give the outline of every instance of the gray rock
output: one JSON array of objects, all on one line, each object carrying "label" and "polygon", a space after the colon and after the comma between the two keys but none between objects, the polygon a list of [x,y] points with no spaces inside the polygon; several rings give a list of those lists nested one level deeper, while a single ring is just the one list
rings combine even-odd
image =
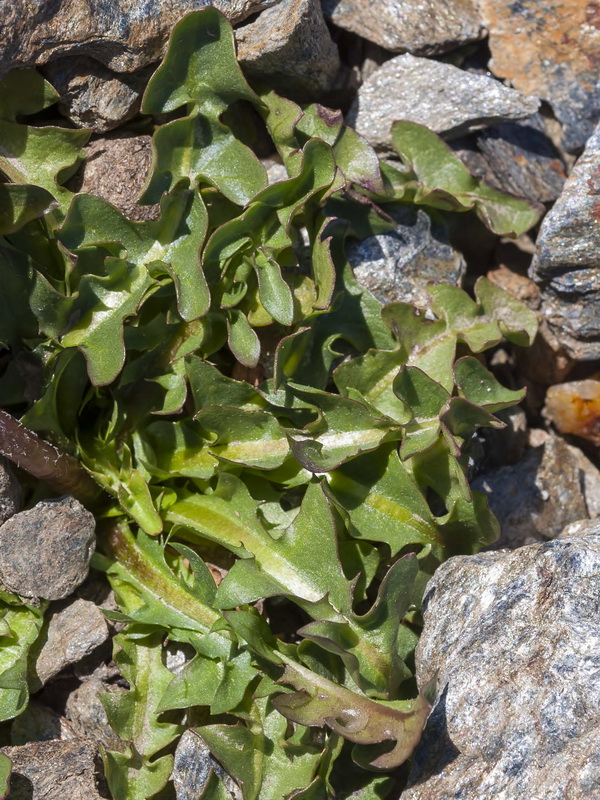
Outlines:
[{"label": "gray rock", "polygon": [[95,519],[73,496],[41,501],[32,509],[15,514],[0,527],[0,579],[8,589],[24,597],[56,600],[65,598],[77,588],[86,578],[95,544]]},{"label": "gray rock", "polygon": [[98,133],[109,131],[133,117],[138,112],[141,95],[150,76],[150,70],[144,69],[130,74],[113,72],[95,60],[84,56],[71,56],[50,62],[43,70],[45,78],[54,86],[60,96],[58,109],[78,127],[91,128]]},{"label": "gray rock", "polygon": [[451,283],[460,286],[466,267],[463,257],[450,245],[444,226],[430,217],[424,210],[408,206],[400,207],[392,212],[398,225],[395,230],[369,237],[359,242],[350,241],[347,252],[349,260],[358,281],[367,288],[383,303],[401,301],[427,307],[429,300],[426,288],[429,283]]},{"label": "gray rock", "polygon": [[448,64],[404,54],[384,63],[362,86],[347,116],[347,122],[370,141],[373,146],[381,150],[391,149],[391,125],[396,120],[408,120],[422,124],[447,138],[452,138],[494,123],[525,118],[535,113],[540,106],[537,97],[526,96],[489,77],[470,73]]},{"label": "gray rock", "polygon": [[8,462],[4,459],[0,458],[0,525],[20,510],[22,493],[20,485],[12,468]]},{"label": "gray rock", "polygon": [[65,707],[65,714],[69,727],[77,738],[89,739],[104,746],[109,750],[118,751],[123,748],[123,742],[115,734],[110,726],[106,713],[100,699],[101,695],[107,692],[121,692],[122,690],[107,683],[98,677],[93,676],[87,680],[83,681],[79,687],[69,694]]},{"label": "gray rock", "polygon": [[117,132],[106,136],[93,139],[85,148],[86,159],[79,173],[67,184],[73,191],[90,192],[106,200],[116,207],[131,220],[140,221],[157,219],[160,213],[159,205],[141,206],[136,201],[142,191],[150,168],[152,157],[151,137],[147,135],[139,135],[133,136],[123,132]]},{"label": "gray rock", "polygon": [[600,44],[600,15],[597,4],[588,0],[492,0],[479,0],[479,6],[484,22],[490,33],[489,45],[492,56],[489,66],[492,72],[499,77],[508,79],[515,88],[527,93],[533,93],[550,103],[557,118],[563,124],[563,144],[569,152],[576,152],[584,146],[600,116],[600,75],[598,55]]},{"label": "gray rock", "polygon": [[501,535],[493,548],[513,548],[557,537],[568,523],[589,517],[584,483],[580,462],[561,438],[550,436],[542,445],[528,450],[518,464],[500,467],[473,480],[473,488],[486,493],[491,509],[498,518],[501,528]]},{"label": "gray rock", "polygon": [[376,0],[322,0],[325,14],[335,25],[367,39],[391,51],[428,55],[445,52],[461,44],[482,38],[486,34],[477,5],[471,0]]},{"label": "gray rock", "polygon": [[542,223],[537,241],[537,250],[531,269],[532,278],[542,287],[544,300],[543,309],[548,324],[576,360],[600,359],[600,124],[591,138],[569,177],[559,198]]},{"label": "gray rock", "polygon": [[483,428],[478,431],[478,439],[482,444],[483,456],[479,465],[479,470],[486,472],[499,467],[519,462],[523,456],[528,440],[528,433],[527,418],[524,410],[519,405],[495,413],[496,417],[506,424],[504,429]]},{"label": "gray rock", "polygon": [[499,188],[514,195],[543,203],[555,201],[561,193],[566,177],[565,168],[556,149],[546,134],[541,116],[537,114],[529,120],[521,122],[506,123],[485,129],[478,137],[478,144],[497,180]]},{"label": "gray rock", "polygon": [[199,736],[192,730],[187,730],[182,736],[176,748],[172,776],[177,800],[196,800],[201,796],[212,770],[221,781],[232,800],[242,800],[242,794],[238,786],[216,761],[211,757],[209,749]]},{"label": "gray rock", "polygon": [[109,638],[109,632],[103,613],[95,604],[82,599],[78,599],[64,606],[55,609],[49,617],[44,641],[36,655],[33,664],[34,682],[39,686],[43,685],[67,667],[80,661],[89,655]]},{"label": "gray rock", "polygon": [[340,65],[337,47],[333,42],[323,16],[319,0],[281,0],[277,5],[262,12],[255,21],[236,29],[235,34],[238,50],[238,58],[249,75],[267,79],[271,87],[287,95],[301,99],[314,100],[314,95],[331,87]]},{"label": "gray rock", "polygon": [[106,791],[100,757],[97,748],[93,743],[83,740],[53,741],[33,743],[22,746],[1,748],[0,751],[11,759],[13,767],[10,783],[9,800],[104,800],[109,796]]},{"label": "gray rock", "polygon": [[416,750],[406,790],[401,794],[402,800],[483,800],[501,798],[508,800],[587,800],[598,795],[600,775],[600,627],[598,623],[598,599],[600,595],[600,523],[572,526],[559,539],[509,552],[495,552],[449,559],[437,570],[427,589],[424,605],[424,630],[415,656],[420,687],[436,677],[437,696],[421,741]]},{"label": "gray rock", "polygon": [[16,745],[23,745],[33,742],[49,741],[59,739],[65,740],[79,738],[68,721],[54,710],[40,703],[30,700],[26,708],[13,722],[11,726],[11,744]]},{"label": "gray rock", "polygon": [[90,57],[116,72],[131,72],[158,61],[164,52],[168,38],[175,24],[189,12],[211,5],[224,13],[232,23],[237,23],[277,2],[277,0],[147,0],[143,3],[133,0],[74,0],[66,4],[57,0],[0,0],[0,77],[15,68],[43,64],[60,57],[76,55]]}]

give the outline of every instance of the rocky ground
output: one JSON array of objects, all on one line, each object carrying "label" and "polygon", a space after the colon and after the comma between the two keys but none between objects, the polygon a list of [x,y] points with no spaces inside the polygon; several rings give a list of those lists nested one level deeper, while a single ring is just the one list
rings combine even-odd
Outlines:
[{"label": "rocky ground", "polygon": [[[347,120],[386,157],[391,148],[389,132],[392,121],[410,119],[438,131],[475,174],[494,186],[546,206],[540,228],[514,241],[493,236],[473,215],[442,219],[412,208],[398,213],[396,230],[352,244],[348,255],[358,278],[383,300],[422,303],[427,282],[449,282],[468,288],[483,273],[538,313],[541,331],[529,351],[497,347],[489,364],[506,385],[529,388],[523,406],[505,413],[507,430],[481,435],[481,457],[474,466],[474,486],[486,492],[502,527],[501,537],[488,553],[451,559],[437,572],[427,594],[424,633],[418,650],[417,675],[423,685],[436,674],[439,693],[401,798],[408,800],[519,798],[569,799],[600,797],[600,469],[600,126],[600,12],[597,2],[549,0],[213,0],[235,24],[239,58],[247,74],[302,102],[316,101],[343,111]],[[2,741],[15,766],[10,798],[105,798],[97,746],[114,742],[98,693],[118,689],[121,679],[110,659],[112,626],[99,609],[112,607],[108,589],[87,569],[94,542],[93,517],[73,499],[47,500],[24,512],[16,476],[7,465],[0,465],[0,579],[13,592],[52,601],[50,620],[34,659],[31,703]],[[134,205],[150,163],[149,121],[139,114],[140,97],[176,21],[206,0],[38,2],[34,0],[0,0],[0,75],[18,67],[36,65],[61,94],[60,112],[75,126],[93,128],[85,171],[74,179],[139,220],[155,211]],[[198,797],[209,756],[191,736],[183,736],[177,752],[174,779],[178,800]],[[174,650],[170,667],[176,672],[186,655]],[[37,541],[34,549],[19,547],[23,539]]]}]

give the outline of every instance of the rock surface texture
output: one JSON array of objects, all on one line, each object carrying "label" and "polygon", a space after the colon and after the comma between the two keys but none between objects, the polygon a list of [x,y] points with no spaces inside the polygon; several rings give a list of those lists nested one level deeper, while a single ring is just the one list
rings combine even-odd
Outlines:
[{"label": "rock surface texture", "polygon": [[95,744],[88,741],[75,740],[71,741],[52,741],[33,743],[18,747],[5,747],[0,750],[12,760],[13,770],[10,781],[9,800],[101,800],[108,797],[101,772],[100,757]]},{"label": "rock surface texture", "polygon": [[576,151],[584,145],[600,115],[600,5],[588,0],[516,0],[479,0],[484,23],[490,32],[489,46],[492,56],[489,67],[497,77],[508,78],[516,88],[526,93],[533,93],[550,103],[558,119],[564,126],[563,140],[567,151]]},{"label": "rock surface texture", "polygon": [[347,116],[347,122],[379,149],[391,149],[390,127],[395,120],[408,120],[422,124],[447,138],[452,138],[494,123],[529,117],[538,110],[539,101],[536,97],[524,95],[491,78],[467,72],[448,64],[404,54],[387,61],[364,82]]},{"label": "rock surface texture", "polygon": [[425,627],[417,652],[417,675],[421,687],[437,675],[437,697],[422,739],[416,751],[407,789],[402,793],[402,800],[490,800],[495,799],[586,800],[597,796],[600,777],[600,751],[597,734],[600,724],[600,627],[598,623],[598,599],[600,595],[600,523],[572,524],[558,540],[513,551],[452,558],[438,569],[427,590],[424,608]]},{"label": "rock surface texture", "polygon": [[423,210],[408,206],[397,209],[393,212],[398,225],[395,230],[350,243],[348,247],[348,257],[357,280],[371,291],[382,302],[407,302],[426,307],[430,301],[426,290],[429,283],[449,283],[460,286],[466,266],[462,256],[450,245],[443,225],[437,223]]},{"label": "rock surface texture", "polygon": [[408,52],[429,55],[444,52],[464,43],[482,38],[485,32],[476,4],[470,0],[447,0],[443,3],[436,0],[373,0],[369,2],[362,0],[322,0],[325,13],[335,25],[359,35],[393,52]]},{"label": "rock surface texture", "polygon": [[278,4],[260,14],[256,20],[236,30],[235,34],[238,47],[238,58],[249,74],[261,78],[268,78],[270,87],[300,98],[314,99],[314,95],[328,89],[332,84],[340,65],[337,47],[333,42],[324,19],[319,0],[281,0]]},{"label": "rock surface texture", "polygon": [[558,536],[567,524],[591,516],[586,499],[585,473],[582,468],[583,458],[589,465],[590,481],[598,470],[580,453],[581,458],[560,437],[548,436],[544,443],[537,447],[530,448],[517,464],[499,467],[477,478],[473,483],[473,488],[486,494],[491,508],[500,523],[501,533],[499,540],[493,544],[494,549],[519,547]]},{"label": "rock surface texture", "polygon": [[25,597],[58,600],[68,596],[84,581],[88,573],[89,563],[95,544],[95,521],[93,515],[72,497],[63,497],[55,500],[44,500],[31,509],[14,515],[0,527],[0,579],[9,590]]},{"label": "rock surface texture", "polygon": [[232,23],[237,23],[273,4],[276,0],[181,0],[147,0],[143,3],[133,0],[121,0],[117,2],[103,2],[99,0],[73,0],[67,3],[60,0],[47,0],[41,3],[36,0],[0,0],[0,76],[15,68],[43,64],[62,56],[86,56],[117,72],[131,72],[159,60],[174,26],[185,14],[211,5],[224,13]]},{"label": "rock surface texture", "polygon": [[68,666],[78,662],[90,654],[108,639],[109,633],[105,618],[100,608],[93,603],[82,599],[78,599],[65,607],[57,609],[49,619],[46,639],[35,661],[34,671],[40,684],[44,684]]},{"label": "rock surface texture", "polygon": [[574,359],[600,359],[600,126],[598,126],[572,171],[558,200],[543,221],[537,241],[537,250],[531,270],[532,277],[542,286],[544,298],[544,314],[550,327],[555,331]]},{"label": "rock surface texture", "polygon": [[0,459],[0,525],[20,510],[21,504],[21,488],[12,468],[7,461]]}]

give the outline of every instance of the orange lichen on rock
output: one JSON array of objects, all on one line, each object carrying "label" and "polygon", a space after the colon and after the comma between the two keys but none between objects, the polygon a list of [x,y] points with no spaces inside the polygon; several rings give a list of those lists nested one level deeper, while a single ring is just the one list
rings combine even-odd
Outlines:
[{"label": "orange lichen on rock", "polygon": [[544,414],[557,428],[561,433],[572,434],[584,438],[600,446],[600,380],[592,379],[565,383],[552,386],[548,389]]}]

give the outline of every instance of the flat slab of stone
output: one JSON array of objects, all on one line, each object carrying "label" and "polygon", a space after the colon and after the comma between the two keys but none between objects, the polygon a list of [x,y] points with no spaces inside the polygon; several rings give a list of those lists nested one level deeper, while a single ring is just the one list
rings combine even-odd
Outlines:
[{"label": "flat slab of stone", "polygon": [[480,0],[480,7],[484,22],[490,33],[489,44],[492,56],[489,67],[496,76],[509,79],[516,88],[526,93],[534,93],[551,104],[558,120],[564,125],[563,142],[568,151],[575,152],[585,144],[600,116],[600,5],[587,0],[497,0]]},{"label": "flat slab of stone", "polygon": [[393,52],[408,52],[416,54],[429,55],[444,52],[462,44],[482,38],[486,34],[476,3],[468,0],[323,0],[324,13],[335,25],[365,38]]},{"label": "flat slab of stone", "polygon": [[10,590],[24,597],[60,600],[72,593],[87,577],[90,559],[95,546],[95,521],[93,515],[72,497],[66,497],[41,501],[31,509],[15,514],[0,527],[0,580]]},{"label": "flat slab of stone", "polygon": [[558,199],[542,223],[537,240],[537,248],[531,268],[531,276],[542,288],[544,300],[544,314],[550,326],[576,359],[592,359],[600,357],[600,124],[589,140],[583,153],[576,163]]},{"label": "flat slab of stone", "polygon": [[600,625],[598,621],[600,590],[600,522],[573,523],[556,540],[515,550],[451,558],[438,569],[427,589],[424,607],[424,628],[416,656],[418,682],[421,687],[437,675],[437,696],[421,741],[416,750],[407,789],[400,795],[402,800],[496,799],[588,800],[598,795],[600,768]]},{"label": "flat slab of stone", "polygon": [[422,124],[447,138],[454,138],[495,123],[526,118],[537,112],[540,103],[537,97],[526,96],[489,77],[470,73],[448,64],[406,54],[387,61],[364,82],[345,120],[380,150],[391,150],[391,125],[398,120],[407,120]]},{"label": "flat slab of stone", "polygon": [[10,781],[9,800],[106,800],[107,795],[102,771],[100,755],[95,744],[84,740],[76,740],[66,741],[54,740],[27,744],[22,746],[0,748],[0,752],[6,754],[12,761],[13,769]]}]

